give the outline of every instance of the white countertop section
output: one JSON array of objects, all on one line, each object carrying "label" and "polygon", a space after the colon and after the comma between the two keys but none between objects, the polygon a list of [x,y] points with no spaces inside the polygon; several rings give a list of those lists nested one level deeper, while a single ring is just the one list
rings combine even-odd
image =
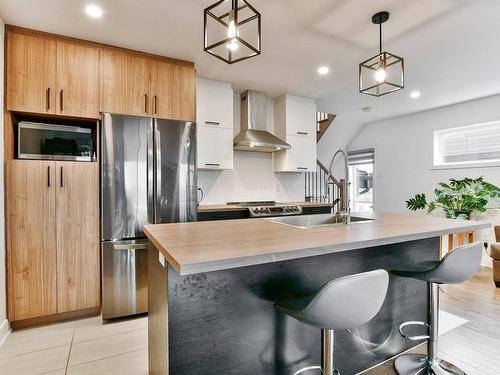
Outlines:
[{"label": "white countertop section", "polygon": [[270,222],[263,219],[248,219],[148,225],[144,227],[145,233],[176,271],[184,275],[248,266],[337,252],[435,237],[448,234],[487,228],[492,224],[485,222],[451,220],[427,216],[381,213],[353,215],[372,218],[376,220],[345,225],[339,225],[302,229]]}]

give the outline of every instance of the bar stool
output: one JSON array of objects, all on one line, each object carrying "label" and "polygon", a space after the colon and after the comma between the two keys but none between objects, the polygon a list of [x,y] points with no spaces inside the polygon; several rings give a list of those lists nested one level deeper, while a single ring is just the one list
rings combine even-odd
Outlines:
[{"label": "bar stool", "polygon": [[[456,284],[464,282],[476,274],[480,266],[483,247],[481,241],[459,247],[449,253],[440,261],[416,263],[413,270],[391,270],[392,274],[402,277],[421,280],[429,283],[429,318],[430,324],[423,322],[406,322],[400,325],[399,331],[402,336],[409,340],[416,340],[427,339],[427,354],[408,354],[398,357],[395,362],[395,368],[398,375],[425,375],[429,374],[444,375],[450,374],[467,375],[464,371],[437,356],[439,308],[439,284]],[[406,334],[404,328],[412,325],[422,325],[428,327],[428,335],[410,336]]]},{"label": "bar stool", "polygon": [[340,373],[333,366],[334,336],[334,330],[341,330],[355,328],[371,320],[379,311],[382,306],[387,292],[389,280],[387,270],[376,270],[335,279],[327,283],[317,292],[312,295],[303,298],[284,301],[275,304],[275,308],[283,313],[292,317],[303,323],[322,329],[322,366],[313,366],[302,369],[295,373],[296,375],[307,370],[316,369],[322,370],[323,375],[334,375]]}]

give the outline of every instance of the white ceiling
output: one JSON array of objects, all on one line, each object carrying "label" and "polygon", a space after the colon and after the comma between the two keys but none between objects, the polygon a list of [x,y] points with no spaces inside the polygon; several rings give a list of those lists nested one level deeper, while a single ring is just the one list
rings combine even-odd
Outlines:
[{"label": "white ceiling", "polygon": [[[1,0],[0,5],[0,16],[7,23],[194,61],[201,77],[231,82],[236,90],[250,88],[265,91],[271,98],[286,93],[315,97],[321,110],[335,113],[351,122],[364,123],[489,95],[500,93],[500,0],[495,0],[259,0],[249,0],[263,15],[263,52],[261,56],[229,66],[204,52],[202,44],[203,9],[216,0],[88,0],[103,7],[105,15],[99,20],[89,19],[84,12],[86,0]],[[406,89],[381,98],[372,98],[358,93],[357,82],[358,63],[376,54],[378,50],[378,28],[371,23],[371,15],[380,10],[391,11],[391,19],[384,25],[385,49],[405,58],[406,70]],[[330,75],[319,77],[316,72],[317,66],[327,64],[331,69]],[[417,89],[423,93],[419,99],[409,99],[409,92]],[[367,113],[360,111],[365,106],[373,107],[372,111]]]}]

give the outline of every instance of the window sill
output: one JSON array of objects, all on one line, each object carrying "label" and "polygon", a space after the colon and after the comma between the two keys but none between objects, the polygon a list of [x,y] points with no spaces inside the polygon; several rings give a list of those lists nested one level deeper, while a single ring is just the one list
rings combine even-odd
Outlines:
[{"label": "window sill", "polygon": [[480,163],[463,163],[457,164],[439,165],[435,165],[429,169],[433,170],[439,170],[460,169],[482,168],[500,168],[500,162],[482,162]]}]

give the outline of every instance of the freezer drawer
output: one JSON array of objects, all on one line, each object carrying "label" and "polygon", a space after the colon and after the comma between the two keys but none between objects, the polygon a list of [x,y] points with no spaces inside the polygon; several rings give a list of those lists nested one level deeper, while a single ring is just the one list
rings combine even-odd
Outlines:
[{"label": "freezer drawer", "polygon": [[147,280],[148,276],[147,269],[147,239],[133,240],[109,242],[103,242],[101,246],[102,266],[102,315],[103,319],[108,319],[147,312],[147,306],[148,302],[147,298],[148,292]]}]

